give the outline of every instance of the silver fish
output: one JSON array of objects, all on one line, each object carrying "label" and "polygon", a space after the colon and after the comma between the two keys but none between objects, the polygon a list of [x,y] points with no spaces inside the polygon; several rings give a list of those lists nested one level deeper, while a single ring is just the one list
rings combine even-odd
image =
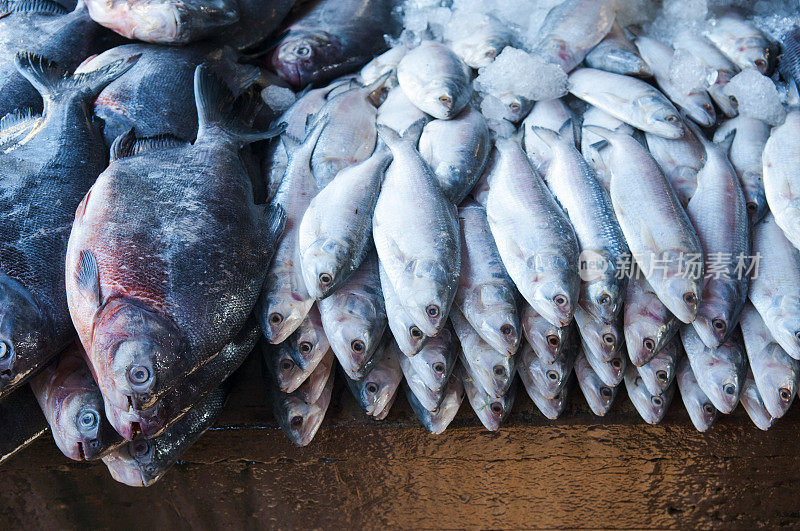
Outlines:
[{"label": "silver fish", "polygon": [[375,355],[376,361],[362,379],[357,381],[346,377],[346,382],[350,390],[365,413],[373,418],[385,415],[387,407],[393,399],[403,378],[403,373],[397,356],[404,356],[396,349],[390,348],[391,338],[387,336],[381,344]]},{"label": "silver fish", "polygon": [[796,248],[800,249],[800,214],[798,210],[800,202],[796,196],[800,181],[797,170],[800,165],[800,110],[793,110],[787,114],[785,121],[782,125],[774,127],[763,149],[763,181],[767,202],[777,224],[783,231],[787,238]]},{"label": "silver fish", "polygon": [[262,345],[262,351],[266,367],[270,370],[274,383],[281,392],[291,393],[297,390],[311,375],[326,357],[332,362],[333,354],[329,349],[324,350],[318,355],[310,359],[306,367],[302,369],[293,358],[293,352],[297,349],[293,336],[277,346]]},{"label": "silver fish", "polygon": [[763,218],[768,208],[764,185],[763,174],[762,156],[765,144],[770,135],[770,125],[760,120],[743,116],[739,116],[720,125],[714,133],[714,141],[721,144],[730,133],[734,134],[732,143],[728,154],[730,161],[737,173],[745,196],[747,212],[750,219],[751,226]]},{"label": "silver fish", "polygon": [[426,125],[419,140],[419,151],[425,161],[435,173],[446,197],[456,205],[460,204],[473,187],[483,171],[488,157],[491,145],[488,126],[482,114],[471,106],[467,106],[459,115],[450,120],[433,120]]},{"label": "silver fish", "polygon": [[592,49],[585,57],[586,63],[589,67],[624,75],[631,75],[643,77],[648,77],[653,75],[651,68],[640,56],[636,47],[628,38],[619,22],[615,20],[605,38]]},{"label": "silver fish", "polygon": [[512,384],[506,394],[502,397],[495,397],[489,394],[478,385],[472,376],[467,367],[463,365],[459,365],[458,370],[464,387],[465,393],[472,408],[481,422],[487,430],[494,431],[498,430],[512,408],[516,395],[516,385]]},{"label": "silver fish", "polygon": [[718,107],[727,117],[735,117],[737,112],[730,99],[724,92],[724,88],[737,71],[737,67],[732,63],[710,42],[704,37],[693,30],[688,29],[678,34],[674,41],[673,45],[676,51],[681,50],[689,52],[707,68],[715,71],[715,78],[712,84],[708,87],[707,91]]},{"label": "silver fish", "polygon": [[533,386],[539,394],[548,399],[556,399],[562,392],[572,372],[574,362],[577,352],[574,346],[570,346],[565,350],[564,355],[553,362],[539,357],[527,343],[521,348],[516,366],[526,388]]},{"label": "silver fish", "polygon": [[[395,356],[399,362],[406,382],[417,399],[422,406],[429,411],[435,411],[439,406],[444,396],[444,389],[440,389],[435,391],[426,386],[423,378],[417,371],[415,365],[411,363],[411,358],[398,352]],[[389,347],[399,351],[395,341]]]},{"label": "silver fish", "polygon": [[456,208],[444,195],[436,177],[414,147],[422,124],[418,124],[402,138],[392,130],[379,125],[380,135],[392,151],[394,158],[388,169],[373,215],[373,235],[379,258],[389,279],[403,306],[418,328],[430,336],[436,335],[444,325],[458,285],[461,258],[459,233]]},{"label": "silver fish", "polygon": [[470,100],[472,93],[471,73],[469,67],[447,47],[435,41],[423,41],[418,47],[408,52],[400,61],[397,70],[398,83],[408,98],[421,110],[438,119],[451,119],[458,115]]},{"label": "silver fish", "polygon": [[298,392],[290,393],[284,393],[271,386],[273,413],[281,428],[290,440],[297,446],[305,446],[309,444],[321,425],[330,402],[334,379],[332,370],[317,401],[309,404],[303,401]]},{"label": "silver fish", "polygon": [[582,117],[581,146],[581,151],[585,159],[594,172],[596,177],[606,190],[610,190],[611,175],[608,163],[610,156],[610,150],[602,149],[606,144],[603,138],[590,131],[587,127],[592,125],[619,132],[632,135],[635,131],[632,127],[595,106],[589,105]]},{"label": "silver fish", "polygon": [[716,420],[719,412],[707,396],[700,387],[692,371],[688,358],[682,357],[677,365],[677,384],[685,407],[693,424],[698,431],[703,432],[707,431]]},{"label": "silver fish", "polygon": [[522,382],[528,395],[542,414],[547,418],[551,420],[557,419],[565,409],[568,402],[568,392],[569,388],[566,386],[561,389],[558,394],[552,398],[548,398],[543,394],[535,381],[528,378],[521,366],[518,369]]},{"label": "silver fish", "polygon": [[308,376],[302,384],[295,390],[294,394],[303,401],[308,404],[317,402],[321,396],[332,373],[332,369],[335,363],[332,351],[328,350],[320,362]]},{"label": "silver fish", "polygon": [[799,387],[798,382],[800,378],[800,362],[790,357],[773,339],[762,318],[752,304],[748,303],[743,310],[741,318],[741,327],[748,358],[755,381],[765,406],[773,418],[779,418],[783,416],[791,405]]},{"label": "silver fish", "polygon": [[461,274],[454,304],[485,342],[490,344],[498,352],[512,354],[517,350],[522,335],[516,300],[516,288],[506,272],[489,228],[485,208],[471,200],[465,200],[458,209],[461,229]]},{"label": "silver fish", "polygon": [[286,341],[291,346],[290,355],[297,365],[303,370],[313,369],[325,353],[329,350],[330,344],[325,332],[320,312],[317,306],[312,306],[308,313],[299,326]]},{"label": "silver fish", "polygon": [[575,320],[584,343],[591,351],[594,357],[604,362],[609,362],[619,353],[624,343],[623,320],[622,315],[616,316],[613,320],[606,322],[599,320],[579,307],[575,313]]},{"label": "silver fish", "polygon": [[538,101],[522,123],[523,135],[523,143],[527,154],[537,171],[546,176],[552,156],[552,148],[548,143],[533,132],[535,128],[544,128],[554,131],[561,131],[571,120],[573,136],[565,135],[568,140],[573,140],[576,145],[580,145],[581,132],[578,126],[579,123],[571,109],[560,99]]},{"label": "silver fish", "polygon": [[574,367],[574,371],[577,377],[580,388],[590,408],[595,415],[600,416],[604,416],[610,409],[617,394],[619,386],[607,386],[594,371],[586,358],[584,353],[580,351],[575,360]]},{"label": "silver fish", "polygon": [[513,41],[513,34],[509,27],[492,15],[469,12],[460,12],[456,10],[453,17],[445,28],[443,37],[446,45],[470,67],[476,69],[487,66],[497,57],[506,46],[510,46]]},{"label": "silver fish", "polygon": [[385,100],[378,109],[376,125],[383,125],[396,131],[399,135],[404,135],[408,128],[419,122],[426,123],[431,120],[431,117],[416,107],[408,98],[400,87],[395,87],[389,91]]},{"label": "silver fish", "polygon": [[661,395],[671,384],[676,374],[676,365],[679,358],[682,354],[681,342],[678,338],[674,338],[666,345],[647,363],[637,368],[639,375],[642,379],[646,388],[651,395]]},{"label": "silver fish", "polygon": [[697,189],[697,174],[703,166],[704,160],[704,148],[692,130],[687,128],[683,137],[675,139],[669,139],[650,133],[644,133],[648,150],[660,167],[676,194],[681,204],[685,207]]},{"label": "silver fish", "polygon": [[677,110],[665,95],[647,83],[635,78],[589,68],[581,68],[572,73],[568,80],[569,91],[574,95],[638,129],[668,138],[678,138],[682,136],[684,129]]},{"label": "silver fish", "polygon": [[743,347],[735,339],[729,339],[717,348],[711,349],[706,347],[692,326],[683,326],[680,332],[683,345],[695,376],[701,388],[720,412],[728,414],[735,408],[742,390],[745,371],[747,366]]},{"label": "silver fish", "polygon": [[791,357],[800,360],[800,282],[800,252],[787,239],[769,211],[762,220],[754,226],[751,234],[752,240],[753,271],[750,285],[749,298],[764,320],[773,337],[778,343]]},{"label": "silver fish", "polygon": [[610,361],[606,362],[594,355],[583,339],[581,342],[581,349],[592,368],[597,375],[606,385],[615,386],[621,382],[624,376],[627,364],[627,359],[624,353],[617,353]]},{"label": "silver fish", "polygon": [[743,388],[740,400],[746,412],[756,426],[761,430],[766,431],[774,424],[775,420],[766,409],[755,382],[752,372],[748,369]]},{"label": "silver fish", "polygon": [[572,225],[532,166],[520,145],[512,139],[497,139],[495,143],[497,150],[497,160],[488,177],[489,191],[486,204],[487,218],[501,257],[509,275],[530,305],[551,323],[560,326],[569,324],[578,301],[580,282],[578,274],[579,247]]},{"label": "silver fish", "polygon": [[629,397],[640,415],[648,424],[657,424],[662,420],[674,395],[675,386],[671,385],[660,395],[651,395],[646,388],[642,379],[634,366],[630,366],[625,373],[625,384]]},{"label": "silver fish", "polygon": [[372,420],[380,421],[384,420],[388,415],[400,392],[395,392],[391,398],[382,411],[378,412],[376,415],[372,416]]},{"label": "silver fish", "polygon": [[382,264],[379,263],[379,272],[381,285],[389,327],[401,351],[407,356],[415,356],[423,347],[429,338],[414,323],[402,305],[399,298],[394,290]]},{"label": "silver fish", "polygon": [[561,357],[564,348],[570,336],[571,326],[560,327],[553,325],[543,317],[536,312],[530,305],[524,304],[522,319],[522,324],[525,337],[537,355],[551,363]]},{"label": "silver fish", "polygon": [[435,435],[442,434],[455,417],[459,410],[464,397],[464,387],[461,378],[456,374],[452,374],[449,378],[444,394],[444,398],[438,408],[433,411],[429,411],[423,407],[406,383],[404,385],[407,398],[415,414],[424,427],[431,433]]},{"label": "silver fish", "polygon": [[704,34],[724,55],[740,68],[753,68],[766,75],[769,61],[769,45],[764,35],[749,21],[734,13],[728,13],[717,19],[715,24],[709,26]]},{"label": "silver fish", "polygon": [[593,127],[590,129],[607,139],[612,150],[610,162],[612,177],[610,195],[615,212],[632,254],[654,291],[671,312],[683,322],[688,323],[694,320],[701,295],[701,283],[703,276],[703,254],[700,241],[677,197],[658,166],[646,149],[630,136]]},{"label": "silver fish", "polygon": [[411,364],[415,373],[426,387],[437,393],[441,392],[456,364],[459,354],[458,341],[455,333],[450,326],[446,326],[435,336],[430,339],[416,356],[406,358]]},{"label": "silver fish", "polygon": [[385,77],[387,73],[390,75],[383,84],[390,88],[397,86],[396,72],[398,64],[408,51],[408,48],[402,45],[398,45],[377,56],[361,68],[359,74],[360,82],[364,85],[369,85]]},{"label": "silver fish", "polygon": [[675,335],[678,331],[680,322],[663,304],[645,279],[640,274],[635,274],[630,278],[624,311],[624,327],[625,341],[630,359],[635,366],[642,366],[652,359]]}]

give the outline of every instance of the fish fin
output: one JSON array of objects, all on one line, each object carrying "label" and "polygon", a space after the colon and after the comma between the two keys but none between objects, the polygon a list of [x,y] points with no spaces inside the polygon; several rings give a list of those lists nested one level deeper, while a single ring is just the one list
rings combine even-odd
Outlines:
[{"label": "fish fin", "polygon": [[392,147],[405,142],[412,143],[416,146],[422,133],[423,129],[428,121],[424,118],[413,123],[406,129],[402,135],[390,127],[380,124],[377,125],[377,131],[380,139],[391,149]]},{"label": "fish fin", "polygon": [[592,125],[584,125],[584,129],[599,136],[603,139],[608,142],[613,135],[614,131],[608,129],[600,126]]},{"label": "fish fin", "polygon": [[132,156],[135,140],[134,129],[130,128],[129,130],[115,138],[111,146],[110,151],[109,162],[113,162],[119,159]]},{"label": "fish fin", "polygon": [[264,132],[258,132],[252,129],[244,120],[254,115],[255,98],[246,97],[235,100],[232,93],[222,80],[215,76],[207,65],[203,64],[198,66],[195,70],[194,81],[194,89],[196,105],[198,114],[198,139],[211,134],[222,132],[242,145],[272,138],[282,133],[287,125],[283,123]]},{"label": "fish fin", "polygon": [[597,142],[590,144],[590,147],[595,150],[599,151],[608,146],[609,144],[608,140],[603,139]]},{"label": "fish fin", "polygon": [[[55,16],[68,14],[68,12],[62,5],[57,2],[50,0],[0,0],[0,19],[13,13],[23,13],[29,15],[51,15]],[[79,0],[78,4],[84,3]]]},{"label": "fish fin", "polygon": [[128,71],[140,58],[141,54],[116,61],[91,72],[71,75],[55,63],[39,55],[26,52],[19,52],[15,58],[16,68],[39,92],[45,100],[76,96],[86,98],[95,96],[110,83]]},{"label": "fish fin", "polygon": [[574,122],[573,118],[568,118],[562,125],[559,129],[558,132],[559,137],[567,139],[571,136],[575,137],[574,136],[575,132]]},{"label": "fish fin", "polygon": [[729,155],[736,133],[736,130],[731,130],[718,142],[719,146],[726,155]]},{"label": "fish fin", "polygon": [[547,128],[537,126],[533,126],[530,130],[542,141],[549,147],[552,147],[558,140],[559,134],[552,130]]},{"label": "fish fin", "polygon": [[271,205],[265,207],[266,226],[271,236],[273,244],[281,237],[284,231],[286,222],[286,210],[279,204]]},{"label": "fish fin", "polygon": [[78,269],[76,273],[76,280],[78,288],[82,295],[96,307],[101,306],[101,301],[99,272],[95,255],[91,250],[81,250],[79,256]]},{"label": "fish fin", "polygon": [[116,138],[112,144],[110,156],[110,163],[121,158],[129,157],[150,151],[185,146],[189,143],[169,134],[160,135],[152,137],[136,139],[133,128],[125,133]]},{"label": "fish fin", "polygon": [[280,139],[287,154],[298,148],[302,144],[302,140],[299,139],[288,133],[284,132],[280,137]]},{"label": "fish fin", "polygon": [[368,96],[373,94],[375,92],[382,89],[384,84],[387,80],[394,72],[390,70],[391,71],[386,72],[377,79],[370,84],[364,87],[364,89]]}]

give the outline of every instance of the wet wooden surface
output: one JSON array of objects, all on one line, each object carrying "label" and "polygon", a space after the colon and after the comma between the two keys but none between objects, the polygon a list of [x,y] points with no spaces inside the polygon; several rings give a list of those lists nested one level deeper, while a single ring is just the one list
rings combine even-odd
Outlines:
[{"label": "wet wooden surface", "polygon": [[309,447],[295,448],[273,422],[255,374],[238,385],[216,427],[205,434],[157,485],[136,490],[113,482],[102,463],[72,463],[60,454],[48,436],[41,437],[1,467],[0,528],[179,528],[325,528],[349,526],[434,528],[609,527],[737,527],[800,525],[800,406],[796,406],[768,432],[757,431],[741,408],[718,422],[707,435],[695,432],[677,396],[664,422],[656,427],[643,424],[622,390],[608,417],[593,418],[573,381],[570,406],[559,421],[547,421],[521,393],[507,423],[497,434],[483,430],[465,400],[458,417],[442,436],[430,436],[417,423],[404,399],[398,399],[389,417],[382,423],[366,420],[340,381],[325,423]]}]

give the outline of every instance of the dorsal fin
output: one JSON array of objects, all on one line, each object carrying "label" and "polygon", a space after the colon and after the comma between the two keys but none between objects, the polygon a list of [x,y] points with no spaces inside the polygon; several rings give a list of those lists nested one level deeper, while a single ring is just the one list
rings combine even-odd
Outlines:
[{"label": "dorsal fin", "polygon": [[62,5],[54,1],[50,0],[0,0],[0,19],[13,13],[23,13],[27,15],[31,15],[36,14],[57,16],[69,13]]},{"label": "dorsal fin", "polygon": [[125,133],[116,138],[111,147],[110,154],[110,162],[123,158],[134,156],[145,152],[185,146],[189,143],[169,134],[165,134],[152,137],[142,138],[136,138],[132,128]]},{"label": "dorsal fin", "polygon": [[79,254],[79,258],[75,275],[76,284],[81,294],[92,304],[97,308],[101,305],[100,283],[99,278],[99,271],[95,255],[91,250],[82,250]]}]

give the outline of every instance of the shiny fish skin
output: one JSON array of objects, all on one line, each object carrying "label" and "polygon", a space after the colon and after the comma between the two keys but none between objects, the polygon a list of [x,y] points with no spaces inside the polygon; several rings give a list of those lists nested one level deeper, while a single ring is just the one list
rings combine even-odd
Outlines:
[{"label": "shiny fish skin", "polygon": [[594,371],[586,358],[584,352],[580,351],[575,360],[574,367],[574,371],[577,377],[580,388],[590,408],[595,415],[602,417],[609,411],[617,394],[619,386],[608,386],[600,379]]},{"label": "shiny fish skin", "polygon": [[517,393],[517,387],[512,379],[512,384],[504,397],[494,397],[487,393],[476,383],[468,369],[463,365],[459,365],[458,369],[464,387],[465,393],[472,408],[485,428],[490,431],[497,431],[511,410]]},{"label": "shiny fish skin", "polygon": [[752,372],[749,368],[744,382],[744,386],[740,400],[746,412],[753,422],[760,430],[767,431],[774,423],[776,419],[772,418],[766,408],[757,388]]},{"label": "shiny fish skin", "polygon": [[581,151],[586,161],[595,173],[596,177],[607,191],[609,191],[611,176],[608,161],[610,157],[610,150],[603,149],[604,142],[599,145],[595,145],[604,139],[591,132],[587,126],[596,126],[631,135],[635,132],[631,126],[621,121],[595,106],[589,105],[582,117],[581,144]]},{"label": "shiny fish skin", "polygon": [[641,417],[649,424],[657,424],[662,420],[674,395],[675,388],[674,384],[668,387],[663,394],[654,396],[649,393],[637,371],[635,366],[630,366],[625,373],[625,385],[630,399],[636,408]]},{"label": "shiny fish skin", "polygon": [[537,313],[530,305],[523,303],[522,325],[525,337],[537,355],[551,363],[562,356],[564,349],[570,338],[572,327],[570,326],[558,327],[549,323],[546,319]]},{"label": "shiny fish skin", "polygon": [[49,425],[41,410],[36,398],[29,386],[24,386],[7,396],[0,404],[0,424],[3,428],[0,438],[0,465],[49,430]]},{"label": "shiny fish skin", "polygon": [[728,339],[725,343],[714,349],[706,347],[692,326],[682,326],[680,333],[682,342],[694,374],[701,388],[719,411],[725,414],[732,412],[736,405],[743,387],[745,372],[747,365],[743,346],[735,339]]},{"label": "shiny fish skin", "polygon": [[568,386],[563,387],[556,396],[552,398],[548,398],[541,392],[535,381],[530,379],[521,366],[518,369],[521,381],[528,395],[542,414],[550,420],[556,420],[565,409],[568,402]]},{"label": "shiny fish skin", "polygon": [[609,32],[614,22],[616,11],[616,2],[609,0],[567,0],[550,10],[542,24],[532,52],[562,67],[565,72],[571,72],[584,58]]},{"label": "shiny fish skin", "polygon": [[420,351],[428,340],[428,336],[423,333],[415,324],[401,304],[399,299],[390,282],[383,265],[379,263],[379,270],[380,280],[389,328],[401,351],[407,356],[414,356]]},{"label": "shiny fish skin", "polygon": [[615,20],[605,38],[588,53],[585,58],[586,63],[589,67],[624,75],[630,75],[644,77],[648,77],[653,75],[651,68],[640,56],[636,47],[627,37],[624,29],[620,26],[619,22]]},{"label": "shiny fish skin", "polygon": [[582,68],[573,72],[568,79],[568,88],[572,94],[636,128],[668,138],[680,138],[683,134],[684,130],[677,110],[664,94],[642,80],[589,68]]},{"label": "shiny fish skin", "polygon": [[[417,373],[416,368],[409,357],[396,352],[395,356],[399,362],[406,382],[421,405],[427,410],[433,412],[439,407],[444,396],[444,390],[434,391],[426,386],[421,375]],[[388,347],[399,351],[395,341]],[[435,337],[430,339],[429,343],[435,341]]]},{"label": "shiny fish skin", "polygon": [[770,135],[770,125],[760,120],[742,116],[723,122],[714,133],[714,142],[723,143],[729,134],[734,133],[728,156],[739,177],[741,186],[745,195],[746,205],[751,227],[763,218],[768,208],[764,186],[762,156],[765,144]]},{"label": "shiny fish skin", "polygon": [[798,195],[800,191],[800,180],[797,169],[800,165],[800,110],[795,110],[787,114],[785,122],[780,126],[773,128],[763,150],[763,181],[767,202],[777,224],[783,231],[787,238],[796,248],[800,249],[800,219]]},{"label": "shiny fish skin", "polygon": [[697,174],[703,166],[704,160],[704,148],[691,128],[687,128],[683,137],[676,139],[668,139],[649,133],[644,133],[648,150],[659,166],[675,192],[682,206],[686,207],[697,188]]},{"label": "shiny fish skin", "polygon": [[506,46],[511,46],[514,38],[513,34],[505,24],[490,14],[482,14],[470,13],[471,30],[468,35],[459,36],[456,40],[449,40],[447,30],[444,36],[446,45],[470,67],[476,69],[487,66],[496,58]]},{"label": "shiny fish skin", "polygon": [[800,284],[797,280],[800,276],[800,253],[787,239],[776,222],[772,214],[768,212],[764,218],[753,227],[751,255],[759,257],[757,275],[753,272],[750,285],[749,298],[763,319],[772,336],[791,357],[800,360]]},{"label": "shiny fish skin", "polygon": [[748,303],[742,313],[741,327],[750,367],[763,402],[772,417],[776,419],[781,417],[788,411],[798,390],[800,377],[800,362],[790,357],[772,338],[763,320],[754,307]]},{"label": "shiny fish skin", "polygon": [[375,355],[376,360],[370,369],[361,380],[356,381],[346,377],[346,382],[352,394],[366,414],[374,418],[381,416],[393,400],[403,377],[403,373],[397,356],[404,356],[397,348],[390,348],[391,338],[387,336],[381,343]]},{"label": "shiny fish skin", "polygon": [[423,41],[418,47],[408,52],[401,60],[398,66],[397,73],[399,84],[406,96],[421,110],[437,119],[451,119],[458,115],[470,100],[472,93],[471,73],[469,67],[444,45],[434,41]]},{"label": "shiny fish skin", "polygon": [[321,397],[326,388],[328,381],[333,379],[333,369],[335,358],[330,349],[302,384],[298,387],[294,393],[295,396],[307,404],[316,403]]},{"label": "shiny fish skin", "polygon": [[408,98],[399,86],[391,89],[384,101],[378,109],[376,124],[386,126],[392,129],[402,136],[410,127],[418,122],[426,123],[432,119],[429,115],[417,108]]},{"label": "shiny fish skin", "polygon": [[707,91],[718,107],[727,117],[735,117],[738,112],[724,91],[725,86],[739,69],[729,60],[710,42],[704,37],[690,29],[681,32],[675,39],[673,45],[676,51],[681,50],[689,52],[708,68],[716,71],[716,78],[713,84],[708,87]]},{"label": "shiny fish skin", "polygon": [[299,326],[285,342],[291,347],[289,353],[291,357],[300,368],[304,370],[312,369],[319,361],[329,348],[330,344],[325,331],[318,306],[312,307]]},{"label": "shiny fish skin", "polygon": [[674,338],[666,345],[647,363],[637,368],[638,373],[648,391],[652,395],[661,395],[671,384],[676,374],[676,365],[683,352],[679,338]]},{"label": "shiny fish skin", "polygon": [[427,388],[436,393],[442,393],[444,387],[458,360],[459,348],[457,336],[450,326],[446,326],[435,336],[428,341],[418,354],[407,359],[413,367],[413,371]]},{"label": "shiny fish skin", "polygon": [[703,282],[703,291],[695,319],[692,324],[706,345],[714,348],[725,342],[736,326],[743,306],[747,297],[749,278],[740,268],[740,262],[750,255],[749,225],[744,196],[736,173],[722,149],[702,136],[702,132],[690,125],[705,149],[704,165],[697,175],[698,186],[686,210],[701,242],[706,263],[706,277]]},{"label": "shiny fish skin", "polygon": [[533,386],[541,396],[549,400],[557,400],[566,385],[572,370],[577,351],[573,345],[567,348],[562,357],[553,362],[538,356],[527,343],[521,347],[516,365],[517,371],[520,375],[527,388]]},{"label": "shiny fish skin", "polygon": [[461,274],[454,304],[481,337],[500,353],[514,354],[517,350],[522,334],[517,305],[516,288],[507,273],[504,267],[488,225],[485,208],[473,201],[465,200],[458,209],[461,232]]},{"label": "shiny fish skin", "polygon": [[425,125],[418,146],[421,156],[437,176],[445,196],[458,206],[473,187],[484,169],[491,145],[488,126],[484,117],[479,111],[468,105],[459,115],[450,120],[434,120]]},{"label": "shiny fish skin", "polygon": [[704,34],[724,55],[740,68],[752,68],[757,70],[762,74],[766,74],[769,61],[769,45],[765,37],[756,27],[735,13],[727,13],[718,19],[715,24],[710,26]]},{"label": "shiny fish skin", "polygon": [[408,52],[408,48],[403,45],[398,45],[375,57],[359,70],[359,80],[364,85],[370,85],[379,80],[385,77],[387,73],[390,74],[384,83],[384,87],[390,90],[397,86],[396,71],[399,63],[403,56]]},{"label": "shiny fish skin", "polygon": [[304,402],[297,390],[293,393],[283,393],[269,381],[267,385],[271,394],[273,413],[282,430],[293,443],[298,446],[306,446],[311,442],[323,420],[330,402],[334,379],[333,371],[331,371],[322,392],[317,401],[309,404]]},{"label": "shiny fish skin", "polygon": [[461,352],[460,356],[462,363],[468,367],[470,373],[480,387],[493,396],[501,396],[506,393],[514,376],[515,356],[510,355],[506,352],[498,352],[482,339],[478,333],[470,324],[458,308],[453,307],[450,314],[450,319],[461,346]]},{"label": "shiny fish skin", "polygon": [[578,274],[579,248],[573,227],[516,141],[508,139],[496,139],[497,160],[488,177],[489,191],[486,204],[487,218],[501,257],[509,275],[529,304],[552,324],[564,326],[570,322],[578,300],[580,281]]},{"label": "shiny fish skin", "polygon": [[377,258],[375,252],[371,251],[361,265],[345,284],[335,292],[318,303],[324,329],[331,347],[350,378],[357,377],[369,362],[379,345],[387,324],[387,313],[381,283]]},{"label": "shiny fish skin", "polygon": [[796,25],[784,34],[781,40],[781,54],[779,65],[779,70],[783,79],[796,86],[800,86],[800,28]]},{"label": "shiny fish skin", "polygon": [[581,349],[590,365],[599,378],[608,386],[616,386],[621,382],[625,374],[627,363],[627,357],[622,353],[617,353],[610,361],[606,362],[594,355],[583,339],[581,342]]},{"label": "shiny fish skin", "polygon": [[460,242],[456,208],[444,195],[435,176],[415,148],[420,123],[400,138],[393,130],[379,126],[380,135],[392,151],[394,158],[387,171],[373,215],[373,236],[380,261],[402,305],[417,327],[427,335],[434,336],[444,325],[457,289],[460,272]]},{"label": "shiny fish skin", "polygon": [[713,425],[719,414],[719,412],[700,387],[692,371],[689,360],[684,355],[677,364],[677,372],[676,379],[683,403],[695,428],[700,432],[705,432]]},{"label": "shiny fish skin", "polygon": [[575,319],[582,339],[586,347],[590,349],[594,357],[604,362],[609,362],[619,353],[624,343],[623,320],[622,315],[616,316],[613,320],[606,322],[599,320],[581,308],[577,308],[575,314]]},{"label": "shiny fish skin", "polygon": [[[612,153],[610,161],[612,177],[610,195],[615,212],[632,254],[654,291],[671,312],[683,322],[688,323],[694,320],[701,297],[701,282],[703,278],[703,255],[700,241],[676,195],[653,158],[638,142],[628,135],[606,131],[594,127],[590,129],[608,139]],[[699,265],[691,270],[682,271],[682,258],[687,261],[691,258],[696,258]]]},{"label": "shiny fish skin", "polygon": [[537,171],[541,173],[546,178],[549,165],[552,158],[552,149],[546,141],[534,133],[535,128],[544,128],[559,132],[571,119],[573,130],[573,136],[565,135],[565,140],[573,139],[576,145],[580,145],[581,132],[578,126],[579,122],[569,107],[560,99],[538,101],[522,123],[523,135],[523,143],[526,153]]},{"label": "shiny fish skin", "polygon": [[626,302],[624,312],[624,327],[625,341],[629,357],[635,366],[642,366],[653,358],[675,335],[679,330],[680,322],[664,305],[644,278],[636,273],[630,280],[626,297]]},{"label": "shiny fish skin", "polygon": [[439,407],[433,411],[429,411],[423,407],[409,387],[406,382],[403,384],[405,389],[407,399],[418,419],[427,430],[434,435],[438,435],[444,432],[447,427],[455,417],[459,410],[464,397],[464,387],[461,379],[458,375],[454,374],[450,376],[444,393],[444,397]]},{"label": "shiny fish skin", "polygon": [[568,127],[564,133],[555,133],[549,129],[534,128],[533,132],[548,144],[552,151],[552,158],[547,175],[547,185],[572,223],[581,251],[579,267],[583,274],[581,283],[579,304],[597,319],[611,322],[621,311],[627,284],[628,272],[620,268],[623,259],[629,255],[629,250],[611,204],[611,200],[580,153],[575,146],[572,127]]}]

